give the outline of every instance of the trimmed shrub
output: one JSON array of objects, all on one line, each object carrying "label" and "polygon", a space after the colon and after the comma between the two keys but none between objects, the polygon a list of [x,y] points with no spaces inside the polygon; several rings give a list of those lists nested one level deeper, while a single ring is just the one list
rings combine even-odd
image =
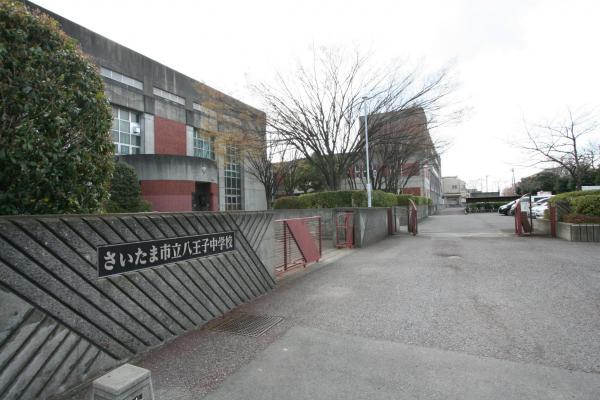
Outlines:
[{"label": "trimmed shrub", "polygon": [[[309,193],[298,196],[294,196],[282,197],[276,200],[273,206],[274,209],[323,208],[363,207],[367,207],[367,191],[357,190],[355,191],[333,191]],[[398,197],[394,194],[376,190],[372,192],[372,207],[392,207],[398,205]]]},{"label": "trimmed shrub", "polygon": [[81,53],[75,41],[67,36],[60,30],[57,22],[43,14],[30,12],[24,4],[18,1],[0,0],[0,106],[1,112],[0,145],[0,214],[88,213],[98,211],[106,199],[113,166],[113,146],[109,131],[111,123],[111,110],[104,94],[104,86],[96,66]]},{"label": "trimmed shrub", "polygon": [[575,197],[571,202],[573,208],[575,213],[590,216],[600,217],[600,194],[595,194],[597,195],[581,196]]},{"label": "trimmed shrub", "polygon": [[[396,194],[384,192],[379,190],[372,191],[372,207],[392,207],[397,205],[397,198]],[[352,205],[355,207],[367,207],[368,205],[367,195],[366,191],[352,191]]]},{"label": "trimmed shrub", "polygon": [[397,205],[402,206],[406,206],[409,204],[409,200],[414,200],[412,201],[417,205],[432,205],[433,203],[432,199],[422,196],[417,196],[405,194],[401,194],[396,196],[397,201]]},{"label": "trimmed shrub", "polygon": [[318,192],[300,195],[301,208],[327,208],[348,207],[352,207],[352,191],[327,191],[323,192]]},{"label": "trimmed shrub", "polygon": [[134,168],[127,164],[120,162],[116,164],[114,173],[110,183],[110,197],[105,206],[106,211],[112,213],[135,212],[144,212],[151,211],[151,205],[146,201],[141,199],[141,190],[138,178]]},{"label": "trimmed shrub", "polygon": [[554,204],[559,201],[566,201],[572,203],[575,198],[583,196],[600,195],[600,190],[594,190],[592,191],[579,191],[567,192],[556,195],[550,198],[549,201],[550,204]]},{"label": "trimmed shrub", "polygon": [[412,195],[402,194],[396,196],[397,198],[397,205],[400,206],[408,206],[409,202],[409,200],[413,198],[414,197]]},{"label": "trimmed shrub", "polygon": [[501,206],[505,204],[504,202],[477,202],[475,203],[471,203],[467,205],[467,209],[471,212],[494,212]]},{"label": "trimmed shrub", "polygon": [[273,205],[273,209],[298,209],[302,208],[300,199],[296,196],[284,196],[286,197],[281,197],[275,200],[274,204]]},{"label": "trimmed shrub", "polygon": [[568,214],[564,214],[562,218],[562,222],[565,222],[575,224],[582,224],[589,223],[596,224],[600,223],[600,217],[596,216],[591,216],[579,214],[567,213]]}]

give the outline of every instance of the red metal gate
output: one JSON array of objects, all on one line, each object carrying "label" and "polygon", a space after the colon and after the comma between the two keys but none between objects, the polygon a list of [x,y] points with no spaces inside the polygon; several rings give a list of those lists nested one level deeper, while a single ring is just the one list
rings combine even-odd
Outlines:
[{"label": "red metal gate", "polygon": [[352,248],[354,244],[354,212],[350,211],[344,211],[336,213],[335,223],[336,233],[336,248]]},{"label": "red metal gate", "polygon": [[417,235],[418,231],[418,210],[416,204],[412,201],[414,200],[409,199],[408,210],[408,231],[414,235]]},{"label": "red metal gate", "polygon": [[[518,200],[515,210],[515,232],[518,236],[522,236],[524,234],[532,234],[533,228],[531,221],[530,215],[528,215],[528,211],[522,211],[521,204],[520,200]],[[531,201],[530,203],[529,209],[531,212]]]},{"label": "red metal gate", "polygon": [[300,267],[304,267],[309,263],[318,261],[321,257],[322,253],[322,228],[320,216],[285,219],[275,221],[276,225],[275,238],[277,242],[277,255],[278,261],[275,274],[279,276],[292,269]]}]

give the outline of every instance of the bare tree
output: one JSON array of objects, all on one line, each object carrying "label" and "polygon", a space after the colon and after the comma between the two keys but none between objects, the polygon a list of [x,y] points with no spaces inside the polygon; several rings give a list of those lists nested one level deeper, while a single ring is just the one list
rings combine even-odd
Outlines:
[{"label": "bare tree", "polygon": [[254,177],[264,186],[267,207],[269,210],[272,206],[274,196],[278,189],[280,183],[276,169],[272,161],[275,155],[276,147],[265,138],[255,135],[248,135],[244,144],[245,152],[246,168],[246,172]]},{"label": "bare tree", "polygon": [[589,114],[583,113],[576,115],[568,108],[566,118],[559,122],[535,125],[530,128],[525,122],[525,128],[528,138],[527,143],[519,146],[534,158],[533,165],[548,163],[560,166],[569,174],[575,184],[576,190],[581,190],[582,181],[587,172],[594,168],[598,160],[599,152],[598,144],[586,140],[587,136],[598,131],[598,123]]},{"label": "bare tree", "polygon": [[[407,184],[410,178],[421,173],[424,167],[439,164],[440,152],[447,144],[441,140],[433,141],[428,131],[428,122],[423,109],[417,107],[397,113],[394,120],[389,117],[385,117],[385,124],[380,126],[374,133],[370,131],[370,135],[374,140],[369,141],[373,188],[396,193],[401,191]],[[366,176],[363,168],[358,178],[365,188]],[[356,180],[356,176],[350,176],[349,183],[352,188]],[[369,118],[382,118],[382,115],[373,115]],[[358,164],[361,168],[365,165]],[[375,123],[375,128],[379,124]]]},{"label": "bare tree", "polygon": [[281,178],[281,183],[283,188],[286,195],[293,195],[298,183],[297,181],[299,165],[299,161],[297,159],[293,159],[288,161],[282,161],[278,170],[279,175]]},{"label": "bare tree", "polygon": [[[369,132],[375,132],[382,126],[397,118],[400,112],[414,108],[426,110],[430,123],[435,123],[436,118],[443,106],[442,102],[451,91],[447,71],[442,71],[422,82],[416,70],[405,72],[400,65],[385,69],[371,68],[367,57],[356,54],[347,56],[339,51],[325,50],[315,51],[313,64],[299,67],[294,77],[286,78],[279,74],[274,85],[261,84],[254,88],[267,104],[267,127],[281,141],[295,148],[301,156],[316,167],[321,173],[328,188],[332,190],[338,190],[349,169],[361,158],[365,143],[359,121],[363,111],[363,105],[367,102],[370,114],[379,114],[379,118],[369,118]],[[375,135],[373,145],[384,140],[386,135]]]}]

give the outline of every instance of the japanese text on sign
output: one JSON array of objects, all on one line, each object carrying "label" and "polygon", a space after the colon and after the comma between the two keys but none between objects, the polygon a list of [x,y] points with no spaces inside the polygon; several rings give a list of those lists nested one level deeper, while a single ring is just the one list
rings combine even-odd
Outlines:
[{"label": "japanese text on sign", "polygon": [[100,277],[123,273],[178,261],[212,255],[234,250],[235,245],[234,232],[222,232],[218,233],[148,241],[113,245],[98,246],[98,269]]}]

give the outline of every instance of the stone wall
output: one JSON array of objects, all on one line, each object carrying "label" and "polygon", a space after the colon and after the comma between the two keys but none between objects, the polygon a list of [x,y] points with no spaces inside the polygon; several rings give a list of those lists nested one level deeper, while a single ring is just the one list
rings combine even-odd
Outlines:
[{"label": "stone wall", "polygon": [[[272,212],[239,214],[227,213],[195,213],[91,215],[87,216],[0,217],[0,347],[0,399],[37,399],[60,395],[153,348],[160,346],[186,332],[196,329],[212,319],[271,290],[275,286],[274,273],[260,260],[264,250],[260,245],[272,225]],[[98,278],[97,248],[102,245],[127,243],[221,232],[235,231],[235,249],[226,253],[176,262],[104,278]]]}]

